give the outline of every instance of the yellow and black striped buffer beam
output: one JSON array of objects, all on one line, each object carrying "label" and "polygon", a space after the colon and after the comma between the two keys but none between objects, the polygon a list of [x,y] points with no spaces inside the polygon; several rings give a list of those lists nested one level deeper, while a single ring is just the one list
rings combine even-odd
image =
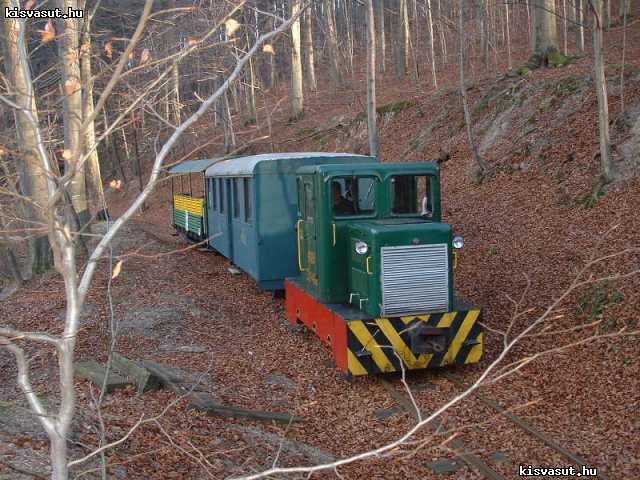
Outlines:
[{"label": "yellow and black striped buffer beam", "polygon": [[402,371],[402,364],[406,370],[432,368],[455,364],[477,363],[483,352],[483,332],[479,322],[481,313],[479,307],[468,310],[428,315],[360,320],[347,320],[348,369],[350,374],[356,376]]}]

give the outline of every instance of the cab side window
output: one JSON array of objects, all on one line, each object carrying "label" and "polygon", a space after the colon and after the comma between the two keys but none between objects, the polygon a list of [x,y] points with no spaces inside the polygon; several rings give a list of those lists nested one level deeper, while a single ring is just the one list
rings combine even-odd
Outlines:
[{"label": "cab side window", "polygon": [[368,176],[360,176],[358,177],[336,177],[331,180],[331,194],[333,214],[337,217],[374,214],[376,207],[375,202],[377,178]]},{"label": "cab side window", "polygon": [[433,216],[433,191],[431,183],[431,177],[427,175],[395,175],[391,179],[392,215],[419,215],[429,219]]}]

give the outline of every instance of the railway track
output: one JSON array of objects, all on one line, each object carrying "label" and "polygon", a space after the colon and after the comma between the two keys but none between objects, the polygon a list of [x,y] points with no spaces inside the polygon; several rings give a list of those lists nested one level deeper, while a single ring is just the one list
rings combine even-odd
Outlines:
[{"label": "railway track", "polygon": [[[501,415],[527,434],[535,438],[575,465],[588,467],[592,465],[583,458],[563,446],[546,434],[542,432],[526,421],[508,410],[495,401],[480,392],[473,392],[472,396]],[[488,480],[509,480],[505,476],[494,469],[482,458],[474,453],[460,438],[454,438],[449,444],[455,452],[458,459]],[[412,415],[417,422],[418,415],[412,402],[406,392],[400,391],[388,380],[380,377],[379,382],[402,409]],[[462,389],[467,389],[466,384],[448,372],[442,377]],[[435,432],[442,426],[442,422],[437,419],[426,426],[428,430]],[[609,480],[606,474],[599,471],[596,478],[603,480]]]}]

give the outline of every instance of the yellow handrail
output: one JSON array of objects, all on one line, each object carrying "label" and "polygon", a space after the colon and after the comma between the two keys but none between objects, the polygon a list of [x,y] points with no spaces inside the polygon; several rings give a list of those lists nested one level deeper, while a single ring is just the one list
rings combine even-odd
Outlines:
[{"label": "yellow handrail", "polygon": [[298,263],[299,269],[301,272],[308,271],[302,267],[302,262],[301,238],[301,226],[304,222],[305,221],[301,219],[296,223],[297,236],[298,258]]},{"label": "yellow handrail", "polygon": [[372,257],[370,256],[366,258],[366,273],[370,275],[374,274],[373,273],[370,263]]},{"label": "yellow handrail", "polygon": [[457,269],[458,261],[458,252],[454,251],[453,254],[454,259],[453,266],[454,269]]}]

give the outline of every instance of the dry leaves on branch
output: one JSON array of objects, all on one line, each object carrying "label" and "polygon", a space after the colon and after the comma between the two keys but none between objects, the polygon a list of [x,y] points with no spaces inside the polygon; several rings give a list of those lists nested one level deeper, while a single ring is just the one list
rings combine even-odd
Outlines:
[{"label": "dry leaves on branch", "polygon": [[43,43],[47,43],[54,40],[56,35],[55,27],[54,26],[51,20],[49,20],[46,24],[44,28],[45,29],[41,31],[41,39]]},{"label": "dry leaves on branch", "polygon": [[140,65],[142,65],[146,63],[150,58],[150,52],[148,48],[145,48],[142,52],[140,60]]},{"label": "dry leaves on branch", "polygon": [[106,43],[104,47],[105,53],[108,58],[111,59],[113,58],[113,45],[111,41],[110,41]]},{"label": "dry leaves on branch", "polygon": [[231,38],[240,27],[240,24],[234,19],[228,19],[225,23],[226,35]]},{"label": "dry leaves on branch", "polygon": [[81,85],[79,81],[75,78],[71,78],[66,80],[64,85],[64,89],[67,94],[68,95],[72,95],[81,89]]}]

